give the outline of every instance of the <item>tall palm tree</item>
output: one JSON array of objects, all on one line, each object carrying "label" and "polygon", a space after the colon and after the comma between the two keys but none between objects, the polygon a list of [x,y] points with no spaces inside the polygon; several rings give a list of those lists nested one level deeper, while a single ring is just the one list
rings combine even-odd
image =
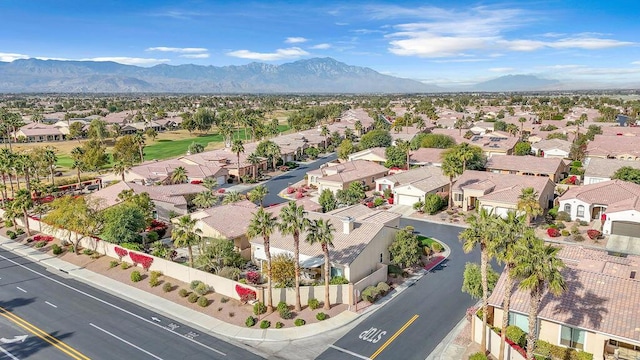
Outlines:
[{"label": "tall palm tree", "polygon": [[456,148],[457,154],[460,159],[462,162],[462,172],[464,173],[466,170],[468,162],[474,158],[475,154],[473,150],[469,144],[467,143],[462,143],[456,146]]},{"label": "tall palm tree", "polygon": [[281,156],[281,151],[280,146],[273,142],[269,142],[267,151],[267,155],[271,158],[272,162],[273,168],[275,171],[277,164],[278,160]]},{"label": "tall palm tree", "polygon": [[7,148],[2,148],[0,151],[0,175],[2,178],[2,182],[6,190],[8,189],[6,186],[6,179],[8,176],[11,190],[13,197],[14,191],[13,183],[11,175],[12,173],[12,169],[13,153]]},{"label": "tall palm tree", "polygon": [[294,244],[295,288],[296,295],[295,311],[301,311],[300,288],[300,263],[299,256],[300,234],[309,226],[309,220],[305,217],[306,213],[303,206],[299,206],[293,201],[292,201],[280,211],[280,222],[278,227],[282,235],[292,235]]},{"label": "tall palm tree", "polygon": [[324,143],[325,150],[327,148],[330,132],[327,126],[325,125],[324,124],[321,128],[321,130],[320,135],[324,137],[325,138]]},{"label": "tall palm tree", "polygon": [[16,212],[21,212],[23,216],[24,226],[26,230],[28,236],[31,236],[31,231],[29,225],[28,211],[33,208],[34,204],[31,195],[30,191],[26,189],[19,189],[16,193],[15,197],[11,204]]},{"label": "tall palm tree", "polygon": [[270,244],[270,238],[274,231],[278,225],[277,218],[270,213],[264,210],[264,208],[259,208],[250,221],[247,231],[247,237],[250,239],[260,236],[262,236],[265,250],[265,255],[267,259],[267,276],[268,280],[267,297],[267,309],[270,313],[273,311],[272,288],[272,274]]},{"label": "tall palm tree", "polygon": [[242,140],[239,139],[235,140],[234,139],[231,149],[232,152],[236,154],[237,158],[238,179],[238,182],[241,182],[240,165],[240,153],[244,153],[245,150],[243,144]]},{"label": "tall palm tree", "polygon": [[406,157],[406,162],[407,170],[411,169],[410,168],[410,155],[411,145],[409,141],[406,141],[400,139],[396,141],[396,145],[400,151],[401,150],[405,155]]},{"label": "tall palm tree", "polygon": [[535,342],[538,336],[536,324],[540,306],[544,294],[547,290],[552,294],[558,296],[566,290],[566,286],[561,271],[565,266],[562,260],[557,256],[560,248],[545,244],[543,240],[534,236],[528,241],[519,242],[516,250],[515,265],[513,269],[514,275],[520,280],[519,289],[529,292],[530,300],[528,332],[527,337],[527,360],[535,360],[534,354]]},{"label": "tall palm tree", "polygon": [[207,177],[203,179],[202,185],[208,189],[212,191],[214,189],[218,186],[218,183],[216,179],[212,177]]},{"label": "tall palm tree", "polygon": [[145,136],[143,132],[139,131],[133,135],[134,141],[138,148],[140,160],[142,162],[144,162],[144,154],[145,140]]},{"label": "tall palm tree", "polygon": [[526,221],[528,226],[530,225],[531,219],[536,217],[542,214],[543,210],[538,200],[539,196],[535,189],[531,187],[527,187],[522,189],[518,199],[517,208],[518,210],[523,211],[526,215]]},{"label": "tall palm tree", "polygon": [[[479,212],[470,216],[467,220],[469,227],[460,233],[459,238],[463,243],[463,249],[465,253],[469,253],[476,247],[480,247],[481,256],[480,267],[482,288],[483,330],[487,325],[488,301],[489,292],[488,287],[488,279],[487,275],[491,241],[496,234],[496,216],[485,208],[480,208]],[[482,331],[481,346],[484,352],[487,348],[486,343],[486,332]]]},{"label": "tall palm tree", "polygon": [[248,155],[247,160],[252,166],[252,172],[253,180],[257,180],[257,167],[261,162],[262,159],[256,154],[252,153]]},{"label": "tall palm tree", "polygon": [[172,231],[171,237],[174,242],[174,247],[187,247],[188,249],[189,261],[190,267],[193,267],[193,254],[192,247],[200,242],[200,238],[201,230],[196,228],[197,219],[192,219],[190,215],[184,215],[179,218]]},{"label": "tall palm tree", "polygon": [[81,181],[81,175],[80,177],[81,171],[85,170],[84,159],[84,153],[85,153],[83,148],[78,146],[78,147],[73,148],[71,152],[71,156],[73,160],[73,163],[72,168],[75,168],[77,172],[77,178],[79,184]]},{"label": "tall palm tree", "polygon": [[128,173],[131,166],[132,165],[127,162],[122,160],[118,160],[120,161],[115,162],[112,168],[115,174],[121,176],[121,179],[124,183],[126,173]]},{"label": "tall palm tree", "polygon": [[[504,351],[506,339],[506,330],[508,323],[510,304],[514,279],[513,269],[515,265],[515,249],[517,241],[527,241],[522,237],[525,230],[525,220],[523,215],[518,215],[513,211],[509,211],[506,217],[499,217],[496,224],[497,228],[495,233],[496,235],[490,245],[491,247],[490,252],[500,263],[504,263],[505,267],[504,271],[506,275],[504,288],[503,307],[503,314],[501,334],[501,340],[498,360],[504,360]],[[535,235],[532,230],[528,228],[527,237]]]},{"label": "tall palm tree", "polygon": [[325,291],[324,309],[330,310],[329,284],[330,280],[330,272],[331,264],[330,266],[329,248],[334,246],[332,242],[334,238],[335,227],[333,225],[330,220],[316,219],[309,222],[307,229],[307,233],[305,241],[312,245],[318,243],[321,245],[324,256],[324,269]]},{"label": "tall palm tree", "polygon": [[182,184],[187,182],[188,180],[188,176],[185,168],[181,166],[179,166],[172,171],[170,177],[170,183],[173,184]]},{"label": "tall palm tree", "polygon": [[236,191],[230,191],[225,194],[224,198],[222,203],[225,205],[241,201],[245,199],[245,196]]},{"label": "tall palm tree", "polygon": [[522,137],[524,135],[522,135],[524,131],[523,128],[524,124],[527,120],[526,118],[522,117],[521,116],[518,120],[518,121],[520,124],[520,133]]},{"label": "tall palm tree", "polygon": [[457,157],[454,149],[449,149],[443,153],[442,158],[441,170],[444,175],[449,177],[449,191],[448,208],[451,209],[453,208],[453,196],[452,192],[453,188],[453,179],[463,173],[461,161]]},{"label": "tall palm tree", "polygon": [[193,200],[193,204],[197,206],[199,208],[207,208],[211,207],[217,203],[218,199],[218,197],[211,191],[209,190],[198,193]]},{"label": "tall palm tree", "polygon": [[263,207],[263,203],[264,199],[267,195],[269,193],[268,188],[264,185],[258,185],[248,193],[248,194],[250,201],[259,203],[260,207]]},{"label": "tall palm tree", "polygon": [[357,120],[354,124],[354,128],[358,135],[358,136],[362,136],[363,126],[360,120]]}]

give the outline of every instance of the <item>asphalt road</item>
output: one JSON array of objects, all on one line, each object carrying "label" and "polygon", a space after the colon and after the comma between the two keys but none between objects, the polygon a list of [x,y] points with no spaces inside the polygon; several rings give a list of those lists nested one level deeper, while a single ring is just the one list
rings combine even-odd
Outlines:
[{"label": "asphalt road", "polygon": [[[157,359],[260,359],[260,357],[246,350],[214,337],[204,334],[200,331],[77,281],[52,274],[41,266],[8,251],[0,249],[0,359],[6,359]],[[22,335],[29,335],[24,341],[12,341]]]},{"label": "asphalt road", "polygon": [[479,250],[466,255],[462,250],[458,237],[460,228],[442,224],[436,224],[404,219],[400,225],[405,226],[410,225],[423,235],[433,237],[446,243],[451,249],[450,257],[398,296],[364,320],[343,337],[338,340],[316,359],[324,360],[347,359],[421,359],[425,359],[465,315],[467,309],[477,302],[461,291],[463,273],[466,262],[479,262]]}]

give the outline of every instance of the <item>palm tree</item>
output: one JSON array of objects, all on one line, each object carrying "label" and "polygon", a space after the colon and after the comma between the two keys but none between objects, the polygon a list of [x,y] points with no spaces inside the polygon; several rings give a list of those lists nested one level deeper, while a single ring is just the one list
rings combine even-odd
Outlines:
[{"label": "palm tree", "polygon": [[329,248],[334,246],[332,242],[334,238],[335,227],[333,225],[330,221],[331,220],[317,219],[309,222],[307,229],[307,233],[305,241],[312,245],[316,243],[320,244],[322,248],[324,256],[324,269],[325,291],[324,309],[330,310],[329,284],[330,280],[330,265]]},{"label": "palm tree", "polygon": [[280,211],[280,222],[278,227],[282,235],[292,235],[294,243],[295,286],[296,298],[295,311],[301,311],[300,288],[300,274],[299,245],[300,235],[308,226],[309,220],[305,217],[306,213],[303,206],[299,206],[293,201],[292,201]]},{"label": "palm tree", "polygon": [[55,180],[54,180],[56,164],[58,159],[54,148],[50,147],[46,147],[44,151],[43,158],[43,160],[49,170],[49,173],[51,177],[51,181],[52,185],[55,185]]},{"label": "palm tree", "polygon": [[524,212],[526,215],[526,221],[528,227],[531,222],[532,217],[534,218],[542,214],[543,210],[538,200],[539,195],[533,187],[522,188],[517,205],[517,209]]},{"label": "palm tree", "polygon": [[400,139],[396,141],[396,145],[400,151],[401,150],[406,156],[406,162],[407,170],[411,169],[410,168],[410,155],[411,145],[409,141],[405,141]]},{"label": "palm tree", "polygon": [[200,238],[201,230],[195,227],[197,220],[190,217],[190,215],[184,215],[179,218],[172,231],[171,237],[174,242],[174,247],[187,247],[188,249],[189,261],[190,267],[193,267],[193,254],[192,247],[200,242]]},{"label": "palm tree", "polygon": [[211,190],[215,189],[218,185],[218,183],[216,179],[212,177],[208,177],[203,179],[202,185],[208,189]]},{"label": "palm tree", "polygon": [[330,132],[327,126],[325,125],[323,125],[321,129],[320,135],[324,137],[325,138],[324,143],[324,145],[325,149],[326,149],[328,145],[328,141],[330,133]]},{"label": "palm tree", "polygon": [[73,163],[72,168],[75,168],[77,172],[77,178],[79,184],[81,181],[81,175],[80,177],[81,171],[85,169],[84,160],[84,152],[83,148],[78,146],[78,147],[73,148],[71,152],[71,156],[73,160]]},{"label": "palm tree", "polygon": [[527,120],[526,118],[522,117],[521,116],[518,120],[518,121],[520,124],[520,133],[522,137],[523,132],[523,128],[524,124]]},{"label": "palm tree", "polygon": [[[506,339],[506,330],[508,323],[510,304],[514,279],[513,270],[515,263],[515,249],[517,241],[526,241],[523,237],[523,233],[525,229],[524,215],[518,215],[513,211],[509,211],[506,217],[498,217],[496,225],[496,236],[490,244],[491,246],[490,252],[500,262],[505,264],[505,269],[504,271],[506,275],[504,288],[503,307],[503,313],[500,348],[498,360],[504,360],[504,351]],[[533,231],[529,228],[526,236],[533,236]]]},{"label": "palm tree", "polygon": [[455,147],[458,156],[462,162],[462,172],[463,174],[466,170],[468,161],[472,160],[474,158],[475,154],[473,150],[469,144],[467,143],[461,143]]},{"label": "palm tree", "polygon": [[245,199],[245,196],[236,191],[231,191],[225,194],[222,204],[223,203],[225,205],[241,201]]},{"label": "palm tree", "polygon": [[358,136],[362,136],[363,126],[360,120],[357,120],[354,124],[354,128],[358,135]]},{"label": "palm tree", "polygon": [[449,191],[448,208],[451,209],[453,208],[453,197],[452,193],[453,187],[453,179],[463,173],[461,161],[457,157],[454,149],[450,149],[443,153],[442,158],[441,170],[444,175],[449,177]]},{"label": "palm tree", "polygon": [[131,168],[131,164],[127,162],[120,160],[116,162],[115,162],[113,166],[113,170],[116,175],[120,175],[123,182],[125,181],[125,174],[128,173],[129,169]]},{"label": "palm tree", "polygon": [[50,206],[47,204],[42,203],[40,204],[36,204],[33,208],[33,212],[39,216],[40,221],[38,221],[39,231],[40,232],[42,232],[42,216],[50,210]]},{"label": "palm tree", "polygon": [[12,168],[13,154],[8,148],[2,148],[0,151],[0,176],[2,176],[2,182],[5,189],[9,189],[6,186],[6,178],[9,177],[10,186],[12,193],[12,197],[14,193],[13,181],[11,176],[12,172]]},{"label": "palm tree", "polygon": [[514,260],[515,265],[513,271],[516,278],[520,279],[519,289],[525,291],[529,291],[530,298],[529,321],[529,327],[527,337],[527,360],[535,360],[534,354],[535,342],[538,336],[536,324],[540,306],[544,294],[548,289],[551,294],[558,296],[566,290],[566,286],[561,271],[565,266],[561,259],[557,255],[560,248],[545,244],[544,241],[534,236],[528,241],[519,242],[516,251],[516,256]]},{"label": "palm tree", "polygon": [[262,159],[256,154],[252,153],[248,155],[247,160],[252,166],[252,170],[253,180],[257,180],[257,167],[261,162]]},{"label": "palm tree", "polygon": [[140,160],[142,162],[144,162],[144,154],[145,140],[145,136],[143,132],[138,131],[133,135],[134,141],[138,148]]},{"label": "palm tree", "polygon": [[24,224],[26,231],[28,236],[31,236],[31,231],[29,225],[28,210],[32,209],[34,205],[31,195],[30,191],[26,189],[19,189],[16,193],[15,197],[11,204],[11,208],[12,206],[16,212],[21,212],[23,216]]},{"label": "palm tree", "polygon": [[245,150],[243,144],[242,140],[239,139],[235,140],[234,139],[231,149],[232,152],[236,153],[237,159],[238,178],[238,182],[241,182],[240,165],[240,153],[244,153]]},{"label": "palm tree", "polygon": [[267,156],[271,158],[274,171],[276,168],[278,159],[281,155],[281,150],[279,146],[275,143],[270,141],[268,144],[267,152]]},{"label": "palm tree", "polygon": [[270,213],[264,210],[264,208],[259,208],[257,212],[253,216],[249,224],[247,231],[247,237],[250,239],[260,236],[262,236],[265,250],[265,254],[267,262],[267,276],[268,280],[267,297],[267,310],[272,313],[273,309],[272,288],[272,276],[270,244],[270,238],[274,231],[278,225],[277,218]]},{"label": "palm tree", "polygon": [[197,206],[199,208],[207,208],[211,207],[217,203],[218,199],[218,198],[212,191],[208,190],[197,194],[194,198],[193,200],[193,204]]},{"label": "palm tree", "polygon": [[188,180],[188,176],[185,168],[181,166],[179,166],[172,171],[170,177],[170,183],[173,184],[182,184],[187,182]]},{"label": "palm tree", "polygon": [[[470,216],[467,220],[469,227],[460,233],[459,239],[463,241],[463,249],[465,253],[471,252],[476,246],[480,246],[481,258],[480,266],[481,274],[482,289],[483,329],[487,327],[488,298],[489,294],[487,275],[489,258],[490,242],[496,234],[496,227],[495,225],[497,217],[485,208],[481,208],[478,213]],[[484,352],[487,348],[486,343],[486,332],[483,330],[482,335],[481,346]]]},{"label": "palm tree", "polygon": [[259,203],[260,207],[263,207],[263,201],[269,192],[267,187],[264,185],[258,185],[248,193],[249,199],[250,201]]}]

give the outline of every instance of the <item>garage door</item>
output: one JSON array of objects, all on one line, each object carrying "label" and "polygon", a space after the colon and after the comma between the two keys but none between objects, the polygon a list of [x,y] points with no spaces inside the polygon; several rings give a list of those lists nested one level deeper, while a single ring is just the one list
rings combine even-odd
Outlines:
[{"label": "garage door", "polygon": [[420,200],[420,197],[407,195],[399,195],[398,193],[397,198],[398,196],[397,203],[399,205],[407,205],[411,206]]},{"label": "garage door", "polygon": [[629,236],[634,237],[640,237],[640,223],[633,222],[617,221],[613,221],[612,226],[611,233],[617,235]]}]

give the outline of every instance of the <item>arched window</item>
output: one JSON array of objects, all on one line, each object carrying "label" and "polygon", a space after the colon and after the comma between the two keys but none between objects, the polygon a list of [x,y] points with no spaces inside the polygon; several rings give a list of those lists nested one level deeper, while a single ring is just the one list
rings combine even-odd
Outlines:
[{"label": "arched window", "polygon": [[564,206],[564,207],[563,211],[569,213],[567,214],[571,214],[571,204],[567,203]]},{"label": "arched window", "polygon": [[578,205],[577,210],[577,217],[584,217],[584,213],[585,207],[582,205]]}]

